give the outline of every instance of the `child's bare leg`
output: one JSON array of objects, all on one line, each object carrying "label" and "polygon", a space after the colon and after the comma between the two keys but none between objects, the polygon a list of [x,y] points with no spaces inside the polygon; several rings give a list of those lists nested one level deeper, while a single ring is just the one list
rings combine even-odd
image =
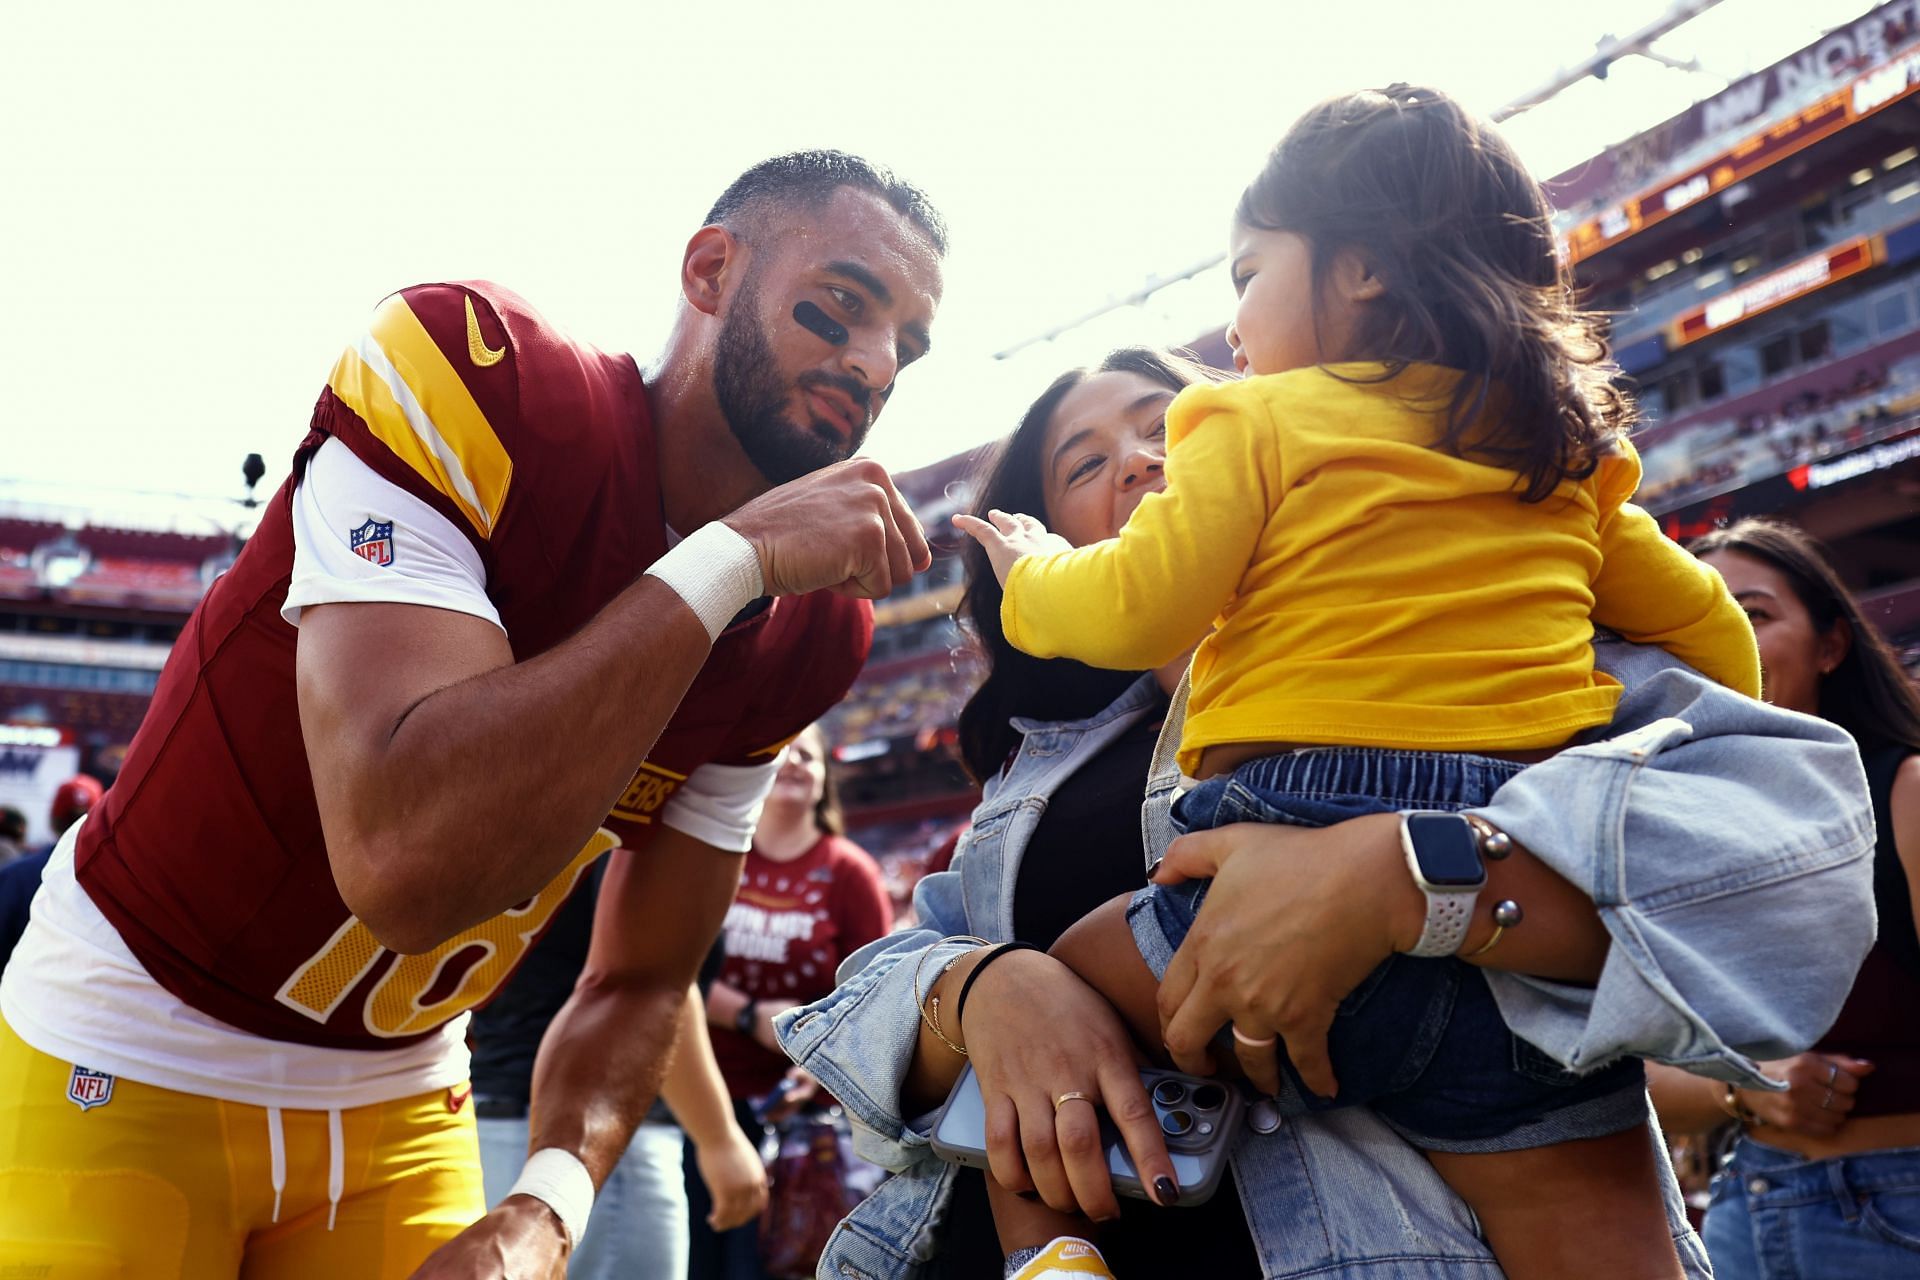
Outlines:
[{"label": "child's bare leg", "polygon": [[1462,1154],[1426,1151],[1437,1172],[1475,1211],[1498,1261],[1510,1280],[1550,1280],[1579,1275],[1604,1275],[1613,1280],[1678,1280],[1683,1274],[1662,1199],[1652,1136],[1644,1126],[1618,1134],[1511,1152]]},{"label": "child's bare leg", "polygon": [[1049,954],[1060,960],[1109,1001],[1122,1016],[1142,1050],[1159,1065],[1171,1066],[1162,1039],[1157,1005],[1158,981],[1142,958],[1125,915],[1130,895],[1123,894],[1107,901],[1072,925],[1050,948]]},{"label": "child's bare leg", "polygon": [[1085,1215],[1055,1210],[1036,1197],[1029,1199],[1004,1188],[989,1174],[986,1179],[989,1203],[1002,1255],[1010,1255],[1020,1250],[1041,1248],[1056,1238],[1064,1236],[1096,1241],[1096,1229]]}]

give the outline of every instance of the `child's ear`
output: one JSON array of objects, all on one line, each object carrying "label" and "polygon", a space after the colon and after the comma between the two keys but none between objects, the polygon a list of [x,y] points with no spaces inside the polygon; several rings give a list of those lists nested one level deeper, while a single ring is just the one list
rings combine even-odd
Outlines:
[{"label": "child's ear", "polygon": [[1371,258],[1358,248],[1348,247],[1337,252],[1333,264],[1333,278],[1337,291],[1352,303],[1373,302],[1386,294],[1385,282]]}]

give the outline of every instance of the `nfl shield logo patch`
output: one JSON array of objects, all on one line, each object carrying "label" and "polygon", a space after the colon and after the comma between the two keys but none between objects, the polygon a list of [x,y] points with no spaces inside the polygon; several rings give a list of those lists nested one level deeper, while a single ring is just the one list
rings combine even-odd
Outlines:
[{"label": "nfl shield logo patch", "polygon": [[360,526],[350,531],[350,549],[356,554],[378,566],[390,565],[394,558],[392,522],[377,522],[370,518]]},{"label": "nfl shield logo patch", "polygon": [[84,1111],[111,1102],[115,1076],[75,1065],[70,1078],[67,1096]]}]

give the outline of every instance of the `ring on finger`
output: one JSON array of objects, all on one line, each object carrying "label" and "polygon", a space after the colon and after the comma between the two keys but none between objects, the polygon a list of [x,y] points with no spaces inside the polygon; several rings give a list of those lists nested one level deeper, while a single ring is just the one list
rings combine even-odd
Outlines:
[{"label": "ring on finger", "polygon": [[1067,1101],[1080,1100],[1094,1104],[1094,1099],[1089,1093],[1078,1091],[1070,1091],[1060,1094],[1054,1101],[1054,1107],[1056,1114]]},{"label": "ring on finger", "polygon": [[1274,1046],[1277,1041],[1277,1035],[1269,1035],[1263,1038],[1259,1038],[1248,1036],[1236,1024],[1231,1027],[1233,1038],[1240,1044],[1250,1048],[1265,1048]]},{"label": "ring on finger", "polygon": [[1829,1109],[1834,1096],[1834,1091],[1830,1088],[1826,1090],[1824,1099],[1819,1105],[1822,1110]]},{"label": "ring on finger", "polygon": [[1837,1080],[1838,1067],[1837,1063],[1830,1063],[1829,1077],[1827,1084],[1830,1090]]}]

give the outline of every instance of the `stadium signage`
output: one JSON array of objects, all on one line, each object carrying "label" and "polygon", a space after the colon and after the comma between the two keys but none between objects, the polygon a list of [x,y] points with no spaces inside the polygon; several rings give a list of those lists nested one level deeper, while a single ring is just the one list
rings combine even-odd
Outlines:
[{"label": "stadium signage", "polygon": [[[1782,120],[1751,135],[1709,161],[1693,167],[1674,180],[1616,204],[1571,228],[1565,236],[1565,252],[1570,263],[1577,263],[1822,140],[1920,90],[1920,49],[1885,61]],[[1815,49],[1825,49],[1843,33],[1836,33]],[[1792,60],[1774,69],[1784,75]]]},{"label": "stadium signage", "polygon": [[1709,336],[1766,311],[1865,270],[1876,264],[1880,255],[1879,237],[1859,237],[1791,264],[1716,297],[1678,317],[1671,325],[1671,345],[1676,348]]},{"label": "stadium signage", "polygon": [[0,746],[12,746],[46,748],[61,746],[66,740],[66,733],[59,727],[6,723],[0,725]]},{"label": "stadium signage", "polygon": [[1830,462],[1806,464],[1789,472],[1789,480],[1798,489],[1819,489],[1893,467],[1920,457],[1920,434],[1913,434],[1897,440],[1869,447]]},{"label": "stadium signage", "polygon": [[1644,188],[1676,160],[1705,142],[1734,133],[1758,119],[1831,90],[1860,67],[1882,62],[1911,46],[1920,27],[1920,0],[1892,0],[1675,116],[1620,143],[1547,184],[1560,208],[1577,208],[1624,189]]}]

